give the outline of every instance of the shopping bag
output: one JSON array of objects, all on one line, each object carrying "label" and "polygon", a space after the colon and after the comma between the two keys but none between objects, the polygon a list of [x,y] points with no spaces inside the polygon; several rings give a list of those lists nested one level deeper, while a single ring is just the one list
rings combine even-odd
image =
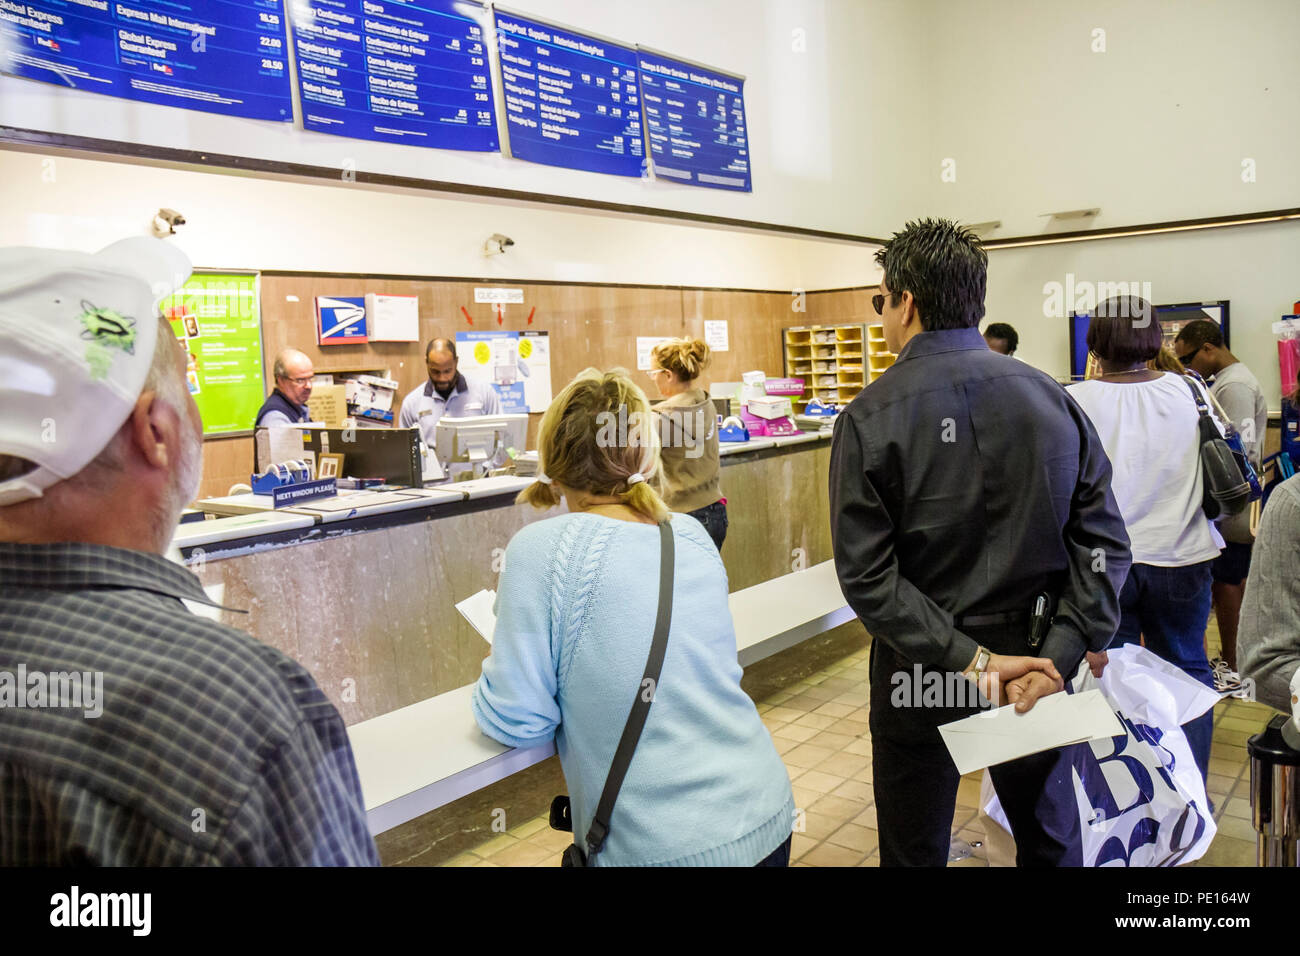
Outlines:
[{"label": "shopping bag", "polygon": [[[1044,799],[1074,800],[1080,816],[1084,866],[1170,866],[1189,863],[1204,855],[1216,832],[1201,776],[1181,725],[1207,712],[1220,696],[1175,666],[1139,645],[1124,645],[1108,651],[1109,662],[1099,681],[1084,662],[1071,687],[1076,692],[1100,687],[1127,733],[1074,748],[1072,793],[1045,793]],[[991,800],[981,800],[985,816],[1008,831],[1010,827],[994,793]]]}]

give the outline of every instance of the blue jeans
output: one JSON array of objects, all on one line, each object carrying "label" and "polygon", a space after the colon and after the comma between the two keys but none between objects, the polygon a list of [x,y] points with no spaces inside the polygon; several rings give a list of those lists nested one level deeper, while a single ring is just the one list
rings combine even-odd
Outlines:
[{"label": "blue jeans", "polygon": [[[1111,646],[1138,643],[1141,635],[1148,649],[1209,687],[1214,687],[1212,671],[1204,649],[1204,637],[1211,606],[1211,561],[1180,567],[1163,567],[1133,563],[1120,597],[1121,619]],[[1194,757],[1203,777],[1207,779],[1213,727],[1213,710],[1183,725]]]},{"label": "blue jeans", "polygon": [[725,504],[720,500],[699,509],[689,512],[691,516],[697,519],[704,527],[720,552],[728,527],[728,518]]}]

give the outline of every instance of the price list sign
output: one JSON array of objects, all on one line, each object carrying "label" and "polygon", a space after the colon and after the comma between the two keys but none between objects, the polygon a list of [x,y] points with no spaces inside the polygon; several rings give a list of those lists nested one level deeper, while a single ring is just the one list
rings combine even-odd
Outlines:
[{"label": "price list sign", "polygon": [[354,138],[449,149],[495,152],[499,147],[483,27],[484,7],[462,0],[295,0],[293,28],[304,128]]},{"label": "price list sign", "polygon": [[696,186],[752,192],[742,76],[708,68],[639,47],[638,62],[647,136],[655,177]]},{"label": "price list sign", "polygon": [[513,158],[549,165],[631,177],[643,175],[645,158],[634,48],[494,8],[509,148]]},{"label": "price list sign", "polygon": [[288,71],[284,12],[281,0],[190,0],[0,0],[0,71],[45,82],[151,103],[254,119],[292,121],[292,97]]}]

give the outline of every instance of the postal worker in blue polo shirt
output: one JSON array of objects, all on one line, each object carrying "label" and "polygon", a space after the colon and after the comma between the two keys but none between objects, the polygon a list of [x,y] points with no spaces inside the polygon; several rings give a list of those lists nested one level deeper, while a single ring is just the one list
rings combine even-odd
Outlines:
[{"label": "postal worker in blue polo shirt", "polygon": [[407,428],[418,425],[425,444],[434,448],[437,423],[442,416],[463,417],[502,414],[497,394],[489,385],[469,381],[459,372],[455,344],[451,339],[435,338],[426,345],[426,363],[429,380],[406,396],[401,407],[398,423],[399,427]]},{"label": "postal worker in blue polo shirt", "polygon": [[306,422],[310,419],[307,403],[311,395],[314,372],[310,358],[302,352],[294,349],[285,349],[276,357],[273,369],[276,386],[260,409],[255,420],[255,427],[282,425]]}]

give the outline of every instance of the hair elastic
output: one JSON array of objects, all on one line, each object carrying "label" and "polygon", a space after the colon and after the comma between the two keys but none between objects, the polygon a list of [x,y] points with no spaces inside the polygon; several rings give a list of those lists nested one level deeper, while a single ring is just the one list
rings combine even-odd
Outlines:
[{"label": "hair elastic", "polygon": [[535,480],[543,484],[548,486],[552,484],[552,479],[543,473],[539,471],[535,477]]},{"label": "hair elastic", "polygon": [[645,478],[639,471],[629,476],[627,482],[629,488],[635,484],[645,482]]}]

